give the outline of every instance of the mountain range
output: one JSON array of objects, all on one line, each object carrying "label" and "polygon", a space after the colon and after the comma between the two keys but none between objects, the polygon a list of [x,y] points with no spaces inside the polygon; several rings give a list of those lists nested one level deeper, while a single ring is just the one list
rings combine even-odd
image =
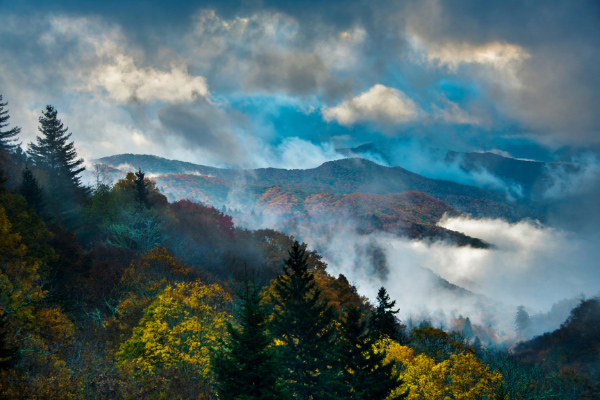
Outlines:
[{"label": "mountain range", "polygon": [[486,247],[484,242],[458,232],[449,231],[437,225],[444,215],[454,216],[466,214],[476,218],[501,218],[516,222],[524,218],[543,219],[545,214],[539,204],[526,199],[511,201],[504,193],[444,180],[427,178],[400,167],[387,167],[356,157],[327,162],[316,168],[291,170],[271,168],[251,169],[226,169],[206,166],[148,155],[121,154],[96,160],[105,166],[106,172],[115,179],[123,178],[124,172],[140,169],[153,178],[170,200],[189,199],[229,210],[233,214],[269,218],[273,227],[287,231],[300,224],[315,224],[335,226],[340,222],[354,221],[359,232],[368,233],[381,231],[416,239],[447,239],[457,244]]},{"label": "mountain range", "polygon": [[[467,174],[487,173],[507,186],[517,191],[517,197],[540,199],[548,188],[553,184],[553,175],[559,169],[564,173],[576,173],[580,168],[570,162],[549,162],[527,159],[521,159],[499,154],[492,152],[465,152],[449,151],[433,148],[425,149],[425,153],[433,157],[437,161],[448,166],[455,165]],[[369,143],[353,148],[342,148],[335,151],[348,157],[374,157],[383,161],[389,165],[395,165],[395,157],[392,150],[395,146],[389,144],[383,145],[375,143]],[[397,147],[402,148],[401,142]]]}]

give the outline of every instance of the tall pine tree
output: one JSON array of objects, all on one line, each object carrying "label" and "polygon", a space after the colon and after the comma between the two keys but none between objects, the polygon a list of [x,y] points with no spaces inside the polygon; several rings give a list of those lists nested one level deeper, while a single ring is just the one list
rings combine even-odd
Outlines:
[{"label": "tall pine tree", "polygon": [[7,110],[3,109],[8,105],[8,102],[2,102],[2,95],[0,95],[0,150],[8,152],[14,152],[19,145],[17,142],[17,137],[21,130],[21,127],[14,127],[10,129],[3,129],[9,126],[8,121],[10,117]]},{"label": "tall pine tree", "polygon": [[323,299],[308,265],[304,246],[295,241],[283,266],[284,273],[275,280],[271,297],[274,307],[271,327],[275,335],[284,345],[280,346],[283,374],[296,398],[302,400],[326,398],[329,384],[327,372],[331,365],[331,351],[334,347],[334,339],[335,329],[334,325],[335,315],[334,309]]},{"label": "tall pine tree", "polygon": [[[366,322],[362,321],[362,312],[355,306],[351,306],[347,312],[346,317],[340,328],[340,339],[337,344],[337,349],[341,378],[337,398],[347,400],[385,400],[393,390],[402,385],[399,374],[394,372],[394,363],[385,363],[386,353],[382,352],[376,353],[373,346],[376,340],[366,332]],[[390,399],[405,399],[408,395],[408,391]]]},{"label": "tall pine tree", "polygon": [[371,336],[376,340],[378,340],[384,337],[388,337],[394,340],[400,340],[402,335],[396,315],[400,309],[394,310],[393,309],[397,301],[391,301],[390,297],[385,288],[381,287],[378,292],[377,299],[377,304],[375,309],[371,314],[368,325]]},{"label": "tall pine tree", "polygon": [[77,157],[77,153],[73,141],[69,142],[71,135],[61,121],[57,117],[57,111],[49,104],[39,119],[40,125],[39,130],[42,135],[36,138],[36,143],[28,143],[28,153],[36,168],[45,172],[48,177],[46,188],[48,194],[49,212],[68,229],[76,229],[79,222],[79,210],[78,206],[86,200],[89,194],[89,189],[82,186],[80,174],[85,170],[83,159]]},{"label": "tall pine tree", "polygon": [[213,370],[217,378],[219,398],[225,400],[275,400],[289,398],[280,376],[280,369],[275,352],[272,346],[273,339],[267,331],[268,320],[268,314],[261,302],[259,291],[254,283],[246,282],[244,291],[240,293],[239,330],[227,322],[227,330],[230,337],[229,341],[213,353],[212,362]]},{"label": "tall pine tree", "polygon": [[45,111],[42,111],[42,115],[39,119],[40,125],[39,130],[42,135],[37,137],[37,143],[29,143],[28,148],[29,155],[37,167],[46,171],[52,177],[50,178],[65,184],[69,183],[71,187],[81,187],[81,177],[78,175],[86,169],[82,166],[85,160],[77,157],[77,153],[73,141],[69,142],[71,135],[61,121],[57,117],[57,112],[51,105],[47,105]]}]

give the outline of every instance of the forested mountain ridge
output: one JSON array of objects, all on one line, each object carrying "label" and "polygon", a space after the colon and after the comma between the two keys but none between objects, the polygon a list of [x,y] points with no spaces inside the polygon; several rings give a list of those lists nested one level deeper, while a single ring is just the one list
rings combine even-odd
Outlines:
[{"label": "forested mountain ridge", "polygon": [[[412,191],[422,192],[436,198],[461,211],[476,217],[500,217],[515,221],[524,218],[543,219],[543,213],[538,204],[527,201],[513,202],[507,199],[505,194],[447,181],[426,178],[399,167],[388,168],[363,159],[353,158],[327,162],[317,168],[302,170],[289,170],[270,168],[247,170],[221,169],[178,162],[150,156],[128,154],[99,159],[98,162],[114,167],[139,163],[155,174],[178,174],[182,175],[194,173],[251,186],[251,191],[256,190],[255,186],[271,187],[276,186],[283,186],[311,193],[351,194],[355,193],[390,194]],[[170,192],[168,183],[165,187],[165,192]],[[219,181],[225,185],[232,185],[227,182]],[[207,198],[212,195],[202,192]],[[213,187],[219,182],[211,182]],[[199,184],[204,184],[200,179]]]},{"label": "forested mountain ridge", "polygon": [[[543,199],[545,193],[554,183],[553,175],[558,174],[580,173],[581,167],[570,162],[542,161],[516,158],[492,152],[462,152],[431,148],[427,149],[419,149],[425,156],[430,158],[429,162],[448,167],[455,165],[467,174],[479,174],[483,172],[489,175],[492,180],[497,180],[497,190],[501,190],[503,185],[513,187],[515,196],[538,200]],[[403,158],[411,158],[404,153],[417,150],[411,149],[410,144],[403,144],[399,142],[396,150],[394,146],[369,143],[353,148],[336,149],[339,153],[349,157],[376,157],[383,160],[389,165],[398,165],[402,166]]]}]

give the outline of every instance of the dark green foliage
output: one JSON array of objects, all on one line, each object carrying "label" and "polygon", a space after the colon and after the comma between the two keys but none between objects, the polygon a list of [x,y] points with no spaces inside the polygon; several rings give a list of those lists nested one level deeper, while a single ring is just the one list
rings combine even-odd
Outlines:
[{"label": "dark green foliage", "polygon": [[[385,400],[391,392],[402,384],[398,374],[393,371],[394,363],[384,363],[386,352],[375,353],[373,346],[375,339],[366,333],[366,322],[362,321],[362,313],[357,307],[351,306],[348,311],[340,329],[340,338],[337,344],[337,349],[341,373],[339,390],[337,398],[342,399],[363,400]],[[394,399],[402,399],[408,397],[408,391],[401,395],[394,397]]]},{"label": "dark green foliage", "polygon": [[78,301],[86,295],[85,281],[92,264],[91,257],[85,253],[74,234],[68,231],[61,229],[54,225],[52,232],[53,236],[50,243],[56,254],[55,260],[49,263],[49,267],[51,283],[53,287],[53,296],[55,300],[62,305],[64,309],[71,311],[79,306]]},{"label": "dark green foliage", "polygon": [[334,343],[334,325],[335,313],[332,307],[322,299],[320,290],[316,285],[313,274],[308,268],[305,248],[295,240],[283,267],[284,273],[276,279],[272,299],[274,306],[272,325],[273,332],[284,344],[281,351],[283,375],[290,383],[291,390],[295,393],[297,399],[319,399],[324,398],[327,391],[328,377],[324,372],[328,370],[331,364],[330,359],[331,353]]},{"label": "dark green foliage", "polygon": [[6,183],[8,180],[8,179],[4,174],[4,172],[2,168],[0,168],[0,195],[4,195],[7,192],[6,187]]},{"label": "dark green foliage", "polygon": [[10,152],[14,152],[19,146],[17,142],[17,135],[20,133],[21,129],[20,127],[14,127],[10,129],[4,130],[8,125],[8,121],[10,117],[7,110],[3,109],[9,104],[6,102],[2,103],[2,95],[0,95],[0,151]]},{"label": "dark green foliage", "polygon": [[137,203],[139,208],[150,208],[151,205],[149,199],[149,191],[146,183],[144,179],[145,175],[140,168],[139,171],[135,173],[136,178],[134,182],[135,188],[135,199]]},{"label": "dark green foliage", "polygon": [[413,348],[416,354],[424,354],[429,357],[434,359],[438,363],[450,359],[451,355],[467,352],[474,353],[473,346],[467,344],[466,339],[459,333],[454,331],[449,333],[443,330],[429,326],[422,326],[412,330],[410,334],[408,345]]},{"label": "dark green foliage", "polygon": [[28,203],[30,207],[38,213],[38,215],[42,215],[43,210],[45,205],[44,193],[43,189],[39,184],[37,180],[30,169],[26,167],[23,171],[22,176],[22,182],[19,188],[19,193],[24,196]]},{"label": "dark green foliage", "polygon": [[6,340],[6,333],[7,335],[6,326],[8,321],[4,314],[0,319],[0,370],[7,369],[11,367],[18,354],[18,347],[9,344]]},{"label": "dark green foliage", "polygon": [[370,317],[368,325],[371,336],[376,340],[386,337],[396,340],[400,340],[402,335],[399,327],[399,323],[395,315],[400,311],[393,309],[397,301],[391,301],[390,297],[385,288],[381,287],[378,292],[377,299],[377,305]]},{"label": "dark green foliage", "polygon": [[522,399],[537,400],[546,400],[550,399],[563,400],[578,400],[596,398],[585,396],[578,383],[567,376],[545,370],[540,365],[529,365],[520,361],[518,357],[507,351],[483,352],[481,358],[485,364],[502,375],[502,384],[498,387],[497,399],[518,400]]},{"label": "dark green foliage", "polygon": [[219,398],[225,400],[234,400],[238,399],[251,400],[275,400],[289,397],[280,378],[280,370],[274,349],[272,347],[273,338],[267,333],[268,314],[260,302],[259,290],[254,283],[245,282],[245,291],[239,294],[241,302],[239,312],[239,330],[227,322],[227,329],[230,337],[229,341],[214,353],[212,359],[212,364],[218,383]]},{"label": "dark green foliage", "polygon": [[549,369],[560,369],[564,371],[569,371],[582,379],[589,393],[600,393],[600,365],[598,361],[600,357],[600,298],[591,298],[593,299],[582,300],[579,305],[572,310],[570,315],[560,328],[552,332],[546,333],[529,341],[521,343],[515,348],[517,361],[531,365],[540,365]]}]

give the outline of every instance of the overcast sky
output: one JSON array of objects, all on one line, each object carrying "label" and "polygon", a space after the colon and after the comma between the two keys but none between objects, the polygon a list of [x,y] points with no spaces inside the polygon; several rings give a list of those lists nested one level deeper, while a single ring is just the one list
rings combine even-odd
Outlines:
[{"label": "overcast sky", "polygon": [[334,149],[395,138],[416,137],[434,146],[459,150],[501,150],[518,157],[535,157],[568,146],[581,149],[598,149],[600,141],[600,1],[540,1],[420,0],[408,1],[207,1],[203,2],[165,1],[0,0],[0,92],[9,103],[11,123],[22,127],[22,139],[25,144],[37,135],[38,117],[45,104],[53,104],[72,133],[80,155],[88,159],[121,153],[146,153],[218,166],[264,167],[268,166],[301,167],[336,157]]}]

